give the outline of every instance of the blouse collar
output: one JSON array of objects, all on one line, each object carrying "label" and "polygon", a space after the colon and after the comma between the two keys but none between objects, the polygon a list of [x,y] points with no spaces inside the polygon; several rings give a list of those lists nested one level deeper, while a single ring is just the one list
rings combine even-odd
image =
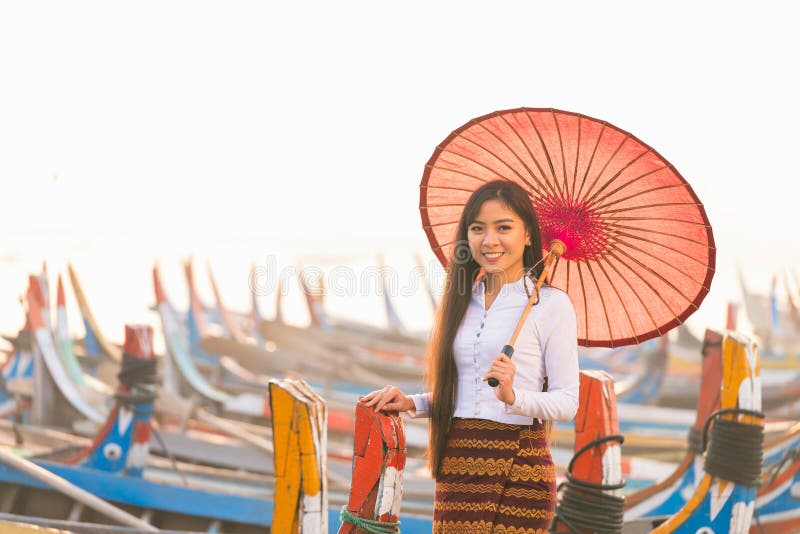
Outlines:
[{"label": "blouse collar", "polygon": [[[500,291],[499,295],[508,294],[521,295],[527,298],[535,289],[535,280],[527,276],[522,276],[519,280],[504,284]],[[486,288],[486,276],[479,275],[473,287],[473,295],[479,297],[484,297]],[[527,286],[527,293],[526,290],[526,284]]]}]

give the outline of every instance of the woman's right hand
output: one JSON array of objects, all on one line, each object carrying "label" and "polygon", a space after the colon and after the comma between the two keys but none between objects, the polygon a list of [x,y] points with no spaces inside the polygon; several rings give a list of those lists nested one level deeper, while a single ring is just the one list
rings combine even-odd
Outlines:
[{"label": "woman's right hand", "polygon": [[408,396],[403,394],[396,386],[388,385],[383,388],[372,392],[360,398],[360,401],[369,407],[374,407],[374,411],[390,411],[404,412],[416,409],[412,399]]}]

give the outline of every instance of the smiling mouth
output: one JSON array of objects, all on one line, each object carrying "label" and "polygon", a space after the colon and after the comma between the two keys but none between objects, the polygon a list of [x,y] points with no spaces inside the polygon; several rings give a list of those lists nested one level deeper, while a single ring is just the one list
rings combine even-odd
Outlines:
[{"label": "smiling mouth", "polygon": [[499,252],[497,253],[483,253],[483,256],[491,260],[496,259],[503,255],[505,253]]}]

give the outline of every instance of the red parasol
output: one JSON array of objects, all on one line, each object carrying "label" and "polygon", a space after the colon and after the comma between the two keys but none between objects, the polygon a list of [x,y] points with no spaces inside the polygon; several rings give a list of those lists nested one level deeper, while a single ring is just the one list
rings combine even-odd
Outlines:
[{"label": "red parasol", "polygon": [[463,206],[472,192],[484,183],[498,178],[512,180],[526,188],[538,215],[544,247],[556,239],[562,241],[566,248],[550,280],[553,286],[566,290],[575,306],[578,322],[578,340],[581,345],[611,347],[636,343],[659,336],[686,320],[699,306],[709,290],[715,264],[715,249],[711,227],[700,200],[674,167],[650,147],[632,135],[608,123],[579,114],[551,109],[522,108],[496,112],[474,119],[452,133],[437,148],[426,165],[420,188],[420,209],[423,225],[431,245],[442,264],[447,265]]}]

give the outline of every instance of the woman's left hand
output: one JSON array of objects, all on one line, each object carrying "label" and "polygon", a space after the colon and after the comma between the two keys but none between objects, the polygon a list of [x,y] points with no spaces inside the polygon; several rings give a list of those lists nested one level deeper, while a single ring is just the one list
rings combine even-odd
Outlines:
[{"label": "woman's left hand", "polygon": [[515,365],[509,357],[501,352],[492,362],[487,373],[484,375],[483,380],[486,381],[492,377],[498,380],[499,386],[492,388],[495,395],[499,400],[509,405],[514,403],[515,399],[515,394],[512,386],[515,373]]}]

